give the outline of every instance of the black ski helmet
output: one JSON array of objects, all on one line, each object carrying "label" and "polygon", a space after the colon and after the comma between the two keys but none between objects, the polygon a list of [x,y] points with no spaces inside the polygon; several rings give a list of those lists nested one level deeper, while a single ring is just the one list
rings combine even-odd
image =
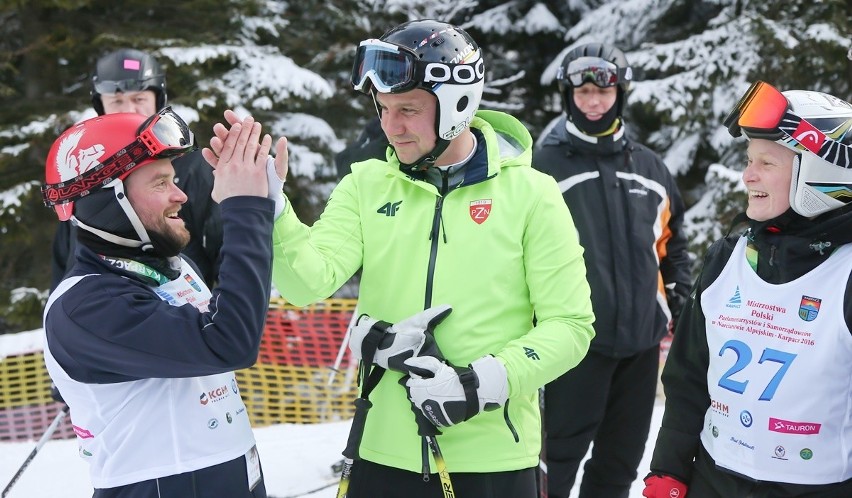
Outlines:
[{"label": "black ski helmet", "polygon": [[104,115],[105,112],[101,98],[101,94],[111,94],[119,92],[137,92],[147,90],[153,91],[156,96],[156,110],[158,111],[165,107],[167,99],[165,74],[161,66],[155,58],[148,53],[135,49],[126,48],[113,51],[103,56],[97,61],[95,73],[92,78],[92,88],[91,92],[92,104],[98,115]]},{"label": "black ski helmet", "polygon": [[[573,97],[573,89],[587,82],[592,82],[601,87],[617,85],[617,99],[614,108],[614,118],[621,118],[626,100],[626,94],[629,90],[633,77],[633,73],[624,53],[619,49],[611,45],[599,43],[588,43],[574,48],[565,55],[559,69],[556,79],[564,110],[570,119],[582,129],[586,131],[583,126],[579,126],[585,121],[584,115],[575,108]],[[600,59],[615,66],[615,72],[612,77],[603,82],[586,77],[581,78],[580,84],[572,83],[569,72],[569,66],[573,62],[583,58]],[[606,126],[608,128],[611,124],[611,120]]]}]

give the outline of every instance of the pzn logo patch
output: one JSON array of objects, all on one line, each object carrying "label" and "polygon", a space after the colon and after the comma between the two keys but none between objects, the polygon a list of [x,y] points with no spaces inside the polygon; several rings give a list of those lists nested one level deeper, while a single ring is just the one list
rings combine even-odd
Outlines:
[{"label": "pzn logo patch", "polygon": [[486,221],[490,214],[492,206],[492,199],[481,199],[481,200],[470,201],[469,213],[472,220],[478,224],[481,224]]}]

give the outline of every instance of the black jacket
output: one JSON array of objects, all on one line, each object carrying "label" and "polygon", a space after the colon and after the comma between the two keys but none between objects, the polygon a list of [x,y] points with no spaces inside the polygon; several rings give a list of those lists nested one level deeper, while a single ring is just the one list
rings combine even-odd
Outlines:
[{"label": "black jacket", "polygon": [[[707,373],[709,357],[704,314],[700,304],[702,294],[718,277],[727,263],[740,236],[749,237],[758,251],[757,275],[767,282],[775,284],[790,282],[809,272],[824,262],[837,247],[852,242],[852,210],[846,209],[827,213],[813,220],[806,219],[790,210],[777,218],[764,222],[749,221],[749,230],[743,234],[731,235],[714,243],[707,251],[701,273],[684,308],[666,363],[662,376],[666,399],[666,407],[650,467],[652,472],[675,476],[687,483],[692,478],[693,460],[699,451],[704,415],[710,404],[707,385]],[[852,328],[852,279],[848,279],[845,288],[836,290],[844,293],[844,306],[847,326]]]},{"label": "black jacket", "polygon": [[[219,254],[222,243],[222,223],[219,205],[211,199],[213,184],[212,168],[197,150],[184,155],[172,161],[176,174],[176,183],[187,196],[189,200],[181,207],[180,214],[191,236],[190,241],[182,254],[192,261],[207,285],[212,288],[217,278],[219,265]],[[77,243],[76,228],[69,222],[60,222],[55,233],[52,248],[52,263],[51,290],[55,289],[72,265],[74,260],[74,249]]]},{"label": "black jacket", "polygon": [[682,228],[684,207],[674,180],[660,157],[649,149],[622,136],[614,141],[612,137],[601,138],[597,143],[589,143],[568,132],[564,115],[543,139],[533,155],[533,167],[554,177],[559,184],[578,231],[584,255],[594,311],[596,335],[591,344],[591,350],[610,357],[627,357],[646,350],[658,344],[667,331],[669,321],[666,294],[663,284],[676,284],[676,291],[685,296],[690,286],[690,261]]}]

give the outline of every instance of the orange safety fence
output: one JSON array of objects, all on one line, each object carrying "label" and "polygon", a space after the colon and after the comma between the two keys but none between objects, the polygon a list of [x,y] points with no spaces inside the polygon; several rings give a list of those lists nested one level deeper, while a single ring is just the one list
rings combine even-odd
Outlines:
[{"label": "orange safety fence", "polygon": [[[348,348],[344,349],[338,371],[334,373],[333,369],[357,301],[353,299],[330,299],[302,308],[295,307],[275,297],[270,302],[265,329],[257,362],[253,367],[235,372],[253,426],[258,427],[281,423],[320,423],[351,418],[354,410],[352,402],[357,395],[356,374],[357,364],[351,360]],[[8,354],[0,362],[0,441],[38,440],[59,411],[60,405],[50,398],[50,379],[45,368],[42,350]],[[67,417],[52,436],[57,439],[75,437]]]}]

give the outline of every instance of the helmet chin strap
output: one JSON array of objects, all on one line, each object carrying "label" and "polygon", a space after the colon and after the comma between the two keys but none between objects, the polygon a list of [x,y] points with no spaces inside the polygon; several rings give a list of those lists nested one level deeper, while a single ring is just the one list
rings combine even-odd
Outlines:
[{"label": "helmet chin strap", "polygon": [[413,163],[409,164],[403,163],[401,161],[401,168],[411,171],[424,171],[430,167],[434,167],[437,160],[449,146],[450,141],[440,138],[436,140],[436,146],[428,153]]},{"label": "helmet chin strap", "polygon": [[109,242],[126,247],[139,248],[146,252],[153,251],[153,245],[147,232],[137,214],[131,205],[124,190],[123,181],[117,180],[104,188],[113,188],[114,194],[119,204],[139,237],[140,240],[127,239],[94,227],[88,225],[78,219],[72,215],[71,220],[79,227],[96,235]]}]

